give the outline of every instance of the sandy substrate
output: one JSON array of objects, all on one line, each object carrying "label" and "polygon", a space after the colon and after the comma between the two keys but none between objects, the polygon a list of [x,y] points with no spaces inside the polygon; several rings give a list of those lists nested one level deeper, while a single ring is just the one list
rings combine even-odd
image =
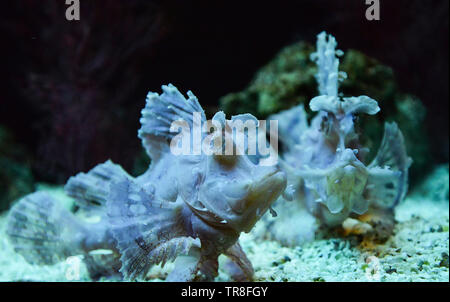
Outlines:
[{"label": "sandy substrate", "polygon": [[385,244],[377,245],[370,249],[362,248],[356,240],[347,238],[331,238],[314,241],[295,248],[286,248],[273,241],[254,241],[251,234],[246,234],[241,237],[242,244],[254,266],[256,280],[261,281],[445,281],[449,281],[448,257],[449,247],[449,237],[448,228],[449,224],[448,203],[439,203],[409,198],[397,208],[396,213],[397,224],[395,230],[395,234]]},{"label": "sandy substrate", "polygon": [[[362,247],[355,238],[342,238],[338,237],[316,240],[294,248],[287,248],[274,241],[256,240],[253,233],[242,235],[240,241],[255,269],[255,281],[405,281],[449,281],[449,212],[448,189],[448,165],[446,181],[443,177],[441,171],[418,191],[412,194],[396,208],[395,215],[397,222],[393,236],[383,244],[374,246],[369,249]],[[0,281],[91,281],[80,257],[73,257],[64,262],[49,266],[30,265],[19,255],[14,252],[5,235],[6,214],[0,216]],[[171,268],[170,264],[163,268],[155,267],[149,272],[149,280],[154,281],[162,280]],[[221,270],[216,281],[228,281],[229,277]],[[447,196],[436,194],[442,191],[439,185],[447,186]],[[61,198],[61,188],[51,190]],[[100,281],[113,281],[118,280],[104,278]]]}]

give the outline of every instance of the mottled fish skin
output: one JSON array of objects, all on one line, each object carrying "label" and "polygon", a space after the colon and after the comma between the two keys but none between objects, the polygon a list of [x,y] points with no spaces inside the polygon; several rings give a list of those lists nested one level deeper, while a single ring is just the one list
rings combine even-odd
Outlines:
[{"label": "mottled fish skin", "polygon": [[[231,273],[237,280],[251,280],[253,273],[253,268],[238,243],[239,233],[249,231],[284,190],[286,185],[286,175],[276,166],[260,166],[245,155],[176,155],[170,152],[169,146],[176,133],[170,131],[171,123],[182,118],[190,127],[199,122],[194,120],[193,113],[197,112],[201,122],[206,122],[206,117],[196,97],[189,91],[187,100],[174,85],[162,86],[163,94],[149,93],[145,107],[142,111],[141,126],[138,135],[152,161],[148,171],[136,178],[130,176],[118,165],[108,161],[95,167],[87,173],[80,173],[69,179],[65,187],[66,194],[74,198],[84,216],[97,218],[95,222],[85,220],[59,206],[58,202],[45,193],[37,192],[25,197],[14,206],[9,215],[9,236],[17,251],[32,263],[48,264],[60,261],[71,255],[84,255],[91,275],[120,272],[126,280],[144,280],[151,266],[175,260],[175,269],[167,276],[168,281],[214,280],[218,273],[218,258],[221,253],[229,257]],[[224,125],[223,141],[234,138],[223,112],[218,112],[213,119]],[[253,116],[246,114],[232,118],[257,120]],[[99,249],[111,251],[100,255],[95,252]]]},{"label": "mottled fish skin", "polygon": [[[248,232],[286,187],[286,175],[276,166],[260,166],[252,162],[247,156],[233,155],[175,155],[170,152],[161,152],[153,156],[153,150],[162,150],[166,147],[153,147],[161,142],[149,139],[159,135],[168,140],[172,139],[174,134],[163,130],[169,126],[164,118],[160,120],[162,124],[156,123],[154,117],[163,114],[176,120],[178,116],[186,117],[190,127],[196,122],[192,120],[192,112],[200,112],[202,123],[207,122],[204,113],[193,94],[188,92],[189,99],[185,99],[173,85],[163,86],[163,94],[159,95],[150,93],[143,111],[142,126],[138,133],[143,140],[143,144],[149,155],[156,157],[148,171],[134,180],[136,184],[154,195],[155,200],[163,200],[180,205],[178,218],[166,219],[174,225],[162,232],[171,237],[183,236],[198,239],[201,245],[196,247],[199,251],[193,252],[180,260],[184,263],[191,263],[193,267],[192,272],[200,271],[206,280],[212,280],[217,274],[217,259],[220,254],[225,253],[236,243],[241,232]],[[212,118],[224,126],[222,142],[233,137],[224,114],[219,112]],[[249,114],[232,118],[250,119],[257,120]],[[177,268],[168,280],[176,280]],[[183,231],[177,236],[174,230]],[[186,108],[192,108],[187,116]],[[248,274],[249,268],[243,267]]]},{"label": "mottled fish skin", "polygon": [[384,137],[376,158],[369,164],[363,162],[363,154],[366,150],[361,146],[354,128],[354,119],[357,114],[366,114],[373,115],[381,111],[376,101],[367,96],[349,97],[341,97],[338,92],[338,82],[346,77],[345,73],[339,72],[339,57],[344,53],[336,48],[336,40],[331,36],[323,32],[318,35],[317,50],[311,57],[318,64],[318,72],[316,76],[319,86],[319,96],[313,98],[309,105],[312,111],[318,111],[317,115],[308,124],[303,104],[269,117],[279,121],[280,139],[283,143],[285,151],[282,157],[282,167],[287,172],[289,181],[288,188],[295,194],[289,199],[296,199],[303,203],[309,211],[327,225],[332,226],[340,225],[351,214],[364,214],[371,206],[390,210],[403,199],[407,191],[408,179],[408,170],[412,160],[407,156],[402,134],[395,123],[386,123]]}]

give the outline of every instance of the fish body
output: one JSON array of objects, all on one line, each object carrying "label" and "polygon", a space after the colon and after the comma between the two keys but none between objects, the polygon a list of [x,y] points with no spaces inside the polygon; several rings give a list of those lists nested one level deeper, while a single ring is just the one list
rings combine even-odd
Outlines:
[{"label": "fish body", "polygon": [[402,134],[394,122],[385,124],[384,137],[375,159],[369,163],[365,163],[364,156],[367,150],[361,145],[358,134],[355,130],[355,120],[358,114],[374,115],[380,111],[377,101],[367,96],[345,97],[338,93],[338,82],[346,78],[346,74],[338,71],[339,61],[338,56],[342,55],[342,51],[336,50],[336,39],[324,33],[318,34],[317,51],[310,56],[318,64],[318,72],[316,76],[319,86],[319,96],[313,98],[309,105],[311,110],[317,112],[316,116],[308,123],[303,104],[271,116],[270,119],[279,120],[279,136],[285,147],[285,151],[282,157],[282,166],[288,175],[288,188],[294,196],[290,198],[301,202],[306,209],[323,223],[329,226],[338,226],[351,215],[360,215],[366,213],[370,207],[392,210],[406,195],[408,183],[408,169],[412,161],[407,155]]},{"label": "fish body", "polygon": [[[145,107],[142,111],[141,126],[138,135],[152,162],[148,170],[142,175],[135,178],[126,173],[120,166],[109,161],[95,167],[87,173],[80,173],[70,178],[65,186],[66,193],[73,198],[84,214],[97,217],[97,222],[84,221],[60,206],[57,201],[44,192],[37,192],[24,197],[10,210],[7,233],[16,250],[32,263],[51,264],[73,255],[83,255],[96,271],[119,270],[126,280],[144,279],[151,266],[175,260],[175,265],[166,280],[173,281],[212,280],[218,273],[218,256],[224,253],[232,264],[232,275],[241,280],[251,280],[254,269],[239,245],[238,239],[241,232],[248,232],[286,187],[286,175],[276,166],[261,166],[253,162],[245,155],[224,155],[218,151],[209,155],[201,153],[175,154],[170,147],[176,135],[172,128],[175,121],[183,121],[189,132],[178,134],[178,138],[190,140],[195,125],[206,122],[205,115],[196,97],[188,91],[188,100],[171,84],[162,87],[163,94],[149,93]],[[233,141],[233,132],[222,112],[218,112],[212,120],[224,127],[218,135],[224,140]],[[91,253],[100,249],[111,251],[99,260]],[[256,120],[253,116],[243,115],[235,118]],[[195,146],[191,144],[188,150],[192,152]]]}]

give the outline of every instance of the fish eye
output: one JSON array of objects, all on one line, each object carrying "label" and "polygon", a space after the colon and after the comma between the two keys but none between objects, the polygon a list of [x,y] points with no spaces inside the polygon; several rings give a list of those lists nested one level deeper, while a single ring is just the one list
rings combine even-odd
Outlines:
[{"label": "fish eye", "polygon": [[245,181],[237,182],[238,181],[233,181],[228,183],[222,188],[222,193],[226,196],[237,200],[245,198],[249,192],[251,185],[250,181],[246,183]]},{"label": "fish eye", "polygon": [[320,124],[320,131],[326,134],[329,134],[331,130],[332,124],[332,122],[328,116],[323,116],[323,117]]}]

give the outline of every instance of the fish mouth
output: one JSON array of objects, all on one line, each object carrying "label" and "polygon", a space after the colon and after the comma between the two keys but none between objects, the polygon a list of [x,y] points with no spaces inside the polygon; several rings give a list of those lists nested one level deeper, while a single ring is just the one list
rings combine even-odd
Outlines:
[{"label": "fish mouth", "polygon": [[287,178],[285,173],[279,170],[275,170],[265,175],[256,183],[252,185],[249,196],[249,203],[246,210],[247,214],[243,221],[244,225],[242,226],[243,232],[248,232],[252,229],[254,225],[264,214],[285,189],[287,184]]},{"label": "fish mouth", "polygon": [[223,229],[231,229],[236,232],[249,232],[264,213],[268,210],[270,206],[284,190],[287,182],[285,173],[279,170],[274,170],[258,179],[250,186],[248,194],[245,198],[247,201],[242,212],[237,212],[233,211],[233,215],[231,217],[227,215],[222,215],[211,208],[207,202],[198,201],[194,204],[186,203],[197,216],[210,225],[216,228]]}]

